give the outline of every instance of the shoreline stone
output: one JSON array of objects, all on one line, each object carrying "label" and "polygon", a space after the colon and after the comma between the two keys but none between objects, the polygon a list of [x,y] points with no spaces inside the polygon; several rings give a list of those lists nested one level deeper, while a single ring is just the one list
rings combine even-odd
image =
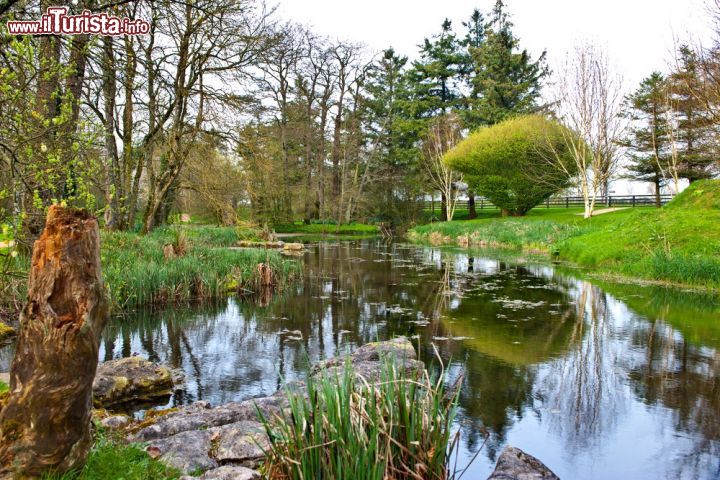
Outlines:
[{"label": "shoreline stone", "polygon": [[141,356],[133,356],[105,362],[99,364],[93,385],[93,401],[96,408],[105,408],[133,402],[141,402],[171,395],[181,379],[173,370],[165,366],[150,361]]},{"label": "shoreline stone", "polygon": [[502,452],[497,461],[495,470],[487,480],[560,480],[560,478],[538,459],[517,448],[508,446]]}]

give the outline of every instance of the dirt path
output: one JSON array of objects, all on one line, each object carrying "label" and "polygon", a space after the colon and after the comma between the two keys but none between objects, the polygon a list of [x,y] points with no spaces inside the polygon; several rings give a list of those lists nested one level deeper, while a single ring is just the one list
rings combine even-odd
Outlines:
[{"label": "dirt path", "polygon": [[[627,209],[628,207],[615,207],[611,208],[607,208],[593,211],[593,216],[600,215],[613,212]],[[576,215],[581,216],[585,215],[583,214],[585,213],[581,212],[576,214]]]}]

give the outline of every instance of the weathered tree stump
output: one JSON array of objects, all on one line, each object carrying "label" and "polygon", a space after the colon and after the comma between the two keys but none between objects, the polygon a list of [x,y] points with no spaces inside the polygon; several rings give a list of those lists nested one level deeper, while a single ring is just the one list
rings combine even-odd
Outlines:
[{"label": "weathered tree stump", "polygon": [[10,373],[10,394],[6,405],[0,413],[0,477],[18,476],[35,477],[50,469],[62,472],[83,465],[92,442],[90,424],[92,401],[92,387],[97,365],[99,340],[106,321],[107,311],[102,278],[99,250],[99,232],[97,220],[86,211],[54,206],[49,210],[44,231],[34,245],[28,290],[28,302],[21,313],[19,338]]}]

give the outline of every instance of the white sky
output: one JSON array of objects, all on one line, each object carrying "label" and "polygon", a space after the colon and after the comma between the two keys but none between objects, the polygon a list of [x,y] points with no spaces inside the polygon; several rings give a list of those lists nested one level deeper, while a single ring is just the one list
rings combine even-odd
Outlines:
[{"label": "white sky", "polygon": [[[709,39],[709,20],[704,0],[506,0],[506,6],[509,11],[522,47],[537,54],[546,49],[551,67],[558,64],[578,40],[590,40],[606,49],[611,63],[616,65],[631,88],[654,70],[665,70],[671,58],[675,38],[685,39],[691,36]],[[281,18],[313,26],[317,33],[345,40],[358,41],[377,51],[392,45],[400,54],[414,57],[422,40],[438,32],[445,17],[451,19],[457,31],[462,29],[461,21],[467,19],[475,7],[487,14],[496,1],[492,0],[365,0],[358,1],[327,0],[276,0]]]}]

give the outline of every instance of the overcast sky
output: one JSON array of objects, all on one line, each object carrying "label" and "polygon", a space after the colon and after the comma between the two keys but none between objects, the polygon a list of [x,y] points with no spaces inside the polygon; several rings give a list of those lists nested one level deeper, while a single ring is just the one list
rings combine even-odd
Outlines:
[{"label": "overcast sky", "polygon": [[[611,61],[622,73],[629,86],[633,86],[655,69],[665,70],[670,58],[675,38],[685,39],[691,36],[709,38],[709,21],[704,0],[507,0],[506,4],[522,46],[537,54],[546,49],[551,66],[558,64],[578,40],[592,40],[606,49]],[[381,50],[391,45],[399,52],[412,58],[417,54],[417,46],[425,38],[437,33],[444,18],[449,18],[458,30],[462,28],[461,21],[467,18],[475,7],[488,13],[495,0],[370,0],[351,1],[335,0],[278,0],[279,13],[283,18],[314,26],[315,32],[336,38],[362,42],[373,50]]]}]

